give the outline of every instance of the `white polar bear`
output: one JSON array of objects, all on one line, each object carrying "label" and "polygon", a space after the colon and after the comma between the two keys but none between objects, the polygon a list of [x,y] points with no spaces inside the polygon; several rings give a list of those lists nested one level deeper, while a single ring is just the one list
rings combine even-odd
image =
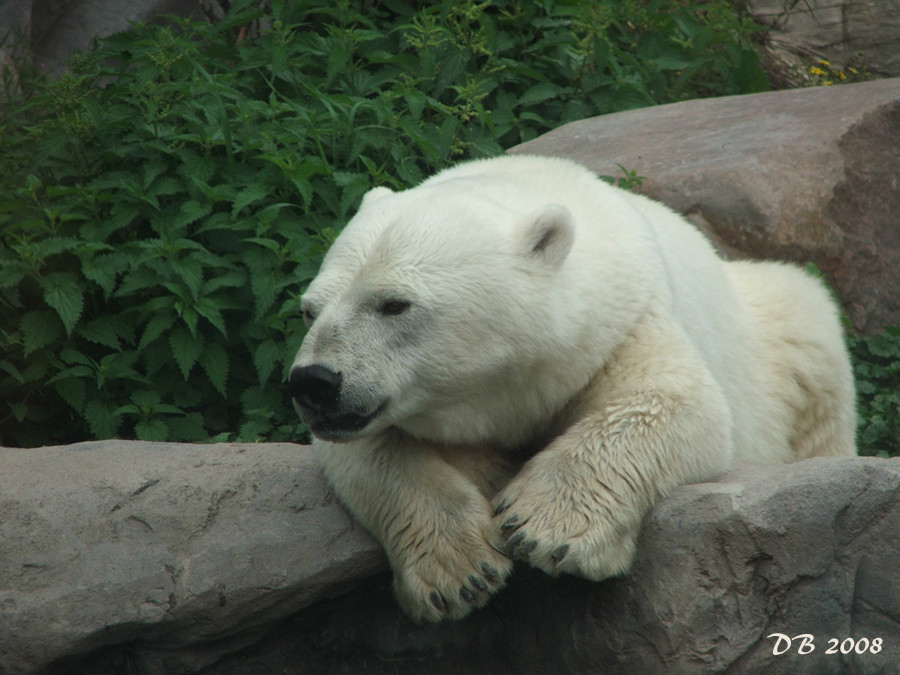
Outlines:
[{"label": "white polar bear", "polygon": [[398,601],[416,621],[463,617],[501,588],[516,558],[554,575],[566,572],[597,580],[629,570],[642,517],[657,498],[680,484],[712,479],[736,459],[774,462],[855,454],[854,384],[835,306],[820,283],[797,268],[777,263],[723,262],[700,232],[661,204],[603,183],[585,169],[562,159],[516,156],[470,162],[448,169],[406,192],[374,188],[329,251],[301,302],[309,329],[291,370],[290,389],[299,413],[316,437],[316,455],[338,496],[383,545],[393,569]]}]

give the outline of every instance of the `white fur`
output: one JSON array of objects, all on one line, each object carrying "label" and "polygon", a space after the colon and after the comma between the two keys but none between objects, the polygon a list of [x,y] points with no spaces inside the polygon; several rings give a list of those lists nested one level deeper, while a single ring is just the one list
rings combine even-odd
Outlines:
[{"label": "white fur", "polygon": [[[641,520],[656,498],[682,483],[711,479],[734,459],[784,462],[816,455],[855,454],[853,381],[834,304],[819,283],[795,267],[773,263],[722,262],[699,231],[662,205],[602,183],[586,170],[566,160],[517,156],[460,164],[403,193],[374,189],[329,252],[302,302],[315,317],[294,366],[318,364],[342,375],[339,405],[378,414],[360,431],[327,430],[315,445],[321,464],[342,501],[384,545],[392,565],[399,602],[417,621],[461,617],[496,593],[511,570],[510,557],[523,559],[551,574],[571,572],[596,580],[628,570]],[[390,300],[409,302],[409,310],[390,316],[379,309]]]}]

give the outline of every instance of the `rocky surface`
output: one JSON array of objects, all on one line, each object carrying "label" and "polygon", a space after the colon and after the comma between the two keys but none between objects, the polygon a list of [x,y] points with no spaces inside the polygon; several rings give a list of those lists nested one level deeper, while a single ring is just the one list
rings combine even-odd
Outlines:
[{"label": "rocky surface", "polygon": [[691,101],[613,114],[571,123],[515,148],[511,152],[569,157],[605,175],[620,175],[617,163],[647,178],[639,190],[681,212],[713,238],[723,251],[732,255],[814,262],[827,274],[857,331],[872,332],[884,325],[900,323],[900,129],[900,78],[863,83]]},{"label": "rocky surface", "polygon": [[853,64],[873,74],[884,76],[900,76],[900,0],[804,0],[797,2],[785,0],[746,0],[745,5],[750,16],[768,29],[765,38],[766,65],[779,84],[793,87],[802,86],[809,82],[809,67],[818,65],[818,59],[825,59],[837,70],[844,71]]},{"label": "rocky surface", "polygon": [[30,44],[36,65],[48,72],[57,73],[63,70],[66,62],[74,53],[87,49],[94,37],[102,37],[127,29],[130,23],[142,21],[155,21],[166,15],[186,17],[200,15],[199,0],[6,0],[0,3],[0,39],[9,30],[7,49],[13,49],[12,43],[24,38],[26,43]]},{"label": "rocky surface", "polygon": [[112,645],[129,645],[143,672],[191,672],[258,637],[275,622],[361,578],[387,568],[374,541],[351,521],[324,485],[309,448],[290,444],[186,445],[109,441],[39,449],[0,449],[0,674],[26,673]]},{"label": "rocky surface", "polygon": [[[823,673],[893,673],[900,656],[900,459],[811,460],[784,467],[740,464],[719,482],[684,486],[659,503],[646,520],[633,575],[597,584],[571,578],[551,579],[527,568],[517,568],[508,587],[483,610],[458,623],[416,627],[397,608],[377,545],[354,525],[324,488],[308,448],[284,444],[193,446],[112,441],[57,448],[0,451],[0,672],[247,674],[256,673],[390,672]],[[786,653],[774,656],[775,633],[813,635],[814,653],[799,655],[800,639]],[[839,647],[848,636],[867,649],[842,655]],[[831,637],[839,640],[837,654],[827,654]]]}]

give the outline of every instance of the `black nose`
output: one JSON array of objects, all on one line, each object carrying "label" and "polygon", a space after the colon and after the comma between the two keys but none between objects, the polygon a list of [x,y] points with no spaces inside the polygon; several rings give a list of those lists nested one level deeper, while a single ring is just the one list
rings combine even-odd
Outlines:
[{"label": "black nose", "polygon": [[301,407],[320,410],[334,403],[338,397],[342,380],[342,375],[319,364],[292,369],[289,378],[289,390],[292,397]]}]

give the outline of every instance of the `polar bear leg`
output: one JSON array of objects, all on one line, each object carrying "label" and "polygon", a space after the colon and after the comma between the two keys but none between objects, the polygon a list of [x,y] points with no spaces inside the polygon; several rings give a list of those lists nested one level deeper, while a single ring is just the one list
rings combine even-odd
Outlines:
[{"label": "polar bear leg", "polygon": [[682,483],[710,478],[725,469],[731,454],[731,417],[723,393],[679,327],[664,319],[647,317],[589,388],[576,414],[574,424],[530,460],[494,500],[495,524],[505,542],[505,552],[553,575],[566,571],[595,581],[627,571],[632,561],[642,518],[657,497]]},{"label": "polar bear leg", "polygon": [[490,596],[502,588],[512,568],[512,562],[492,546],[491,508],[486,498],[474,483],[443,459],[437,450],[396,433],[340,444],[318,442],[314,444],[318,460],[339,498],[384,547],[394,573],[394,587],[401,608],[416,621],[436,621],[461,618],[487,602]]}]

